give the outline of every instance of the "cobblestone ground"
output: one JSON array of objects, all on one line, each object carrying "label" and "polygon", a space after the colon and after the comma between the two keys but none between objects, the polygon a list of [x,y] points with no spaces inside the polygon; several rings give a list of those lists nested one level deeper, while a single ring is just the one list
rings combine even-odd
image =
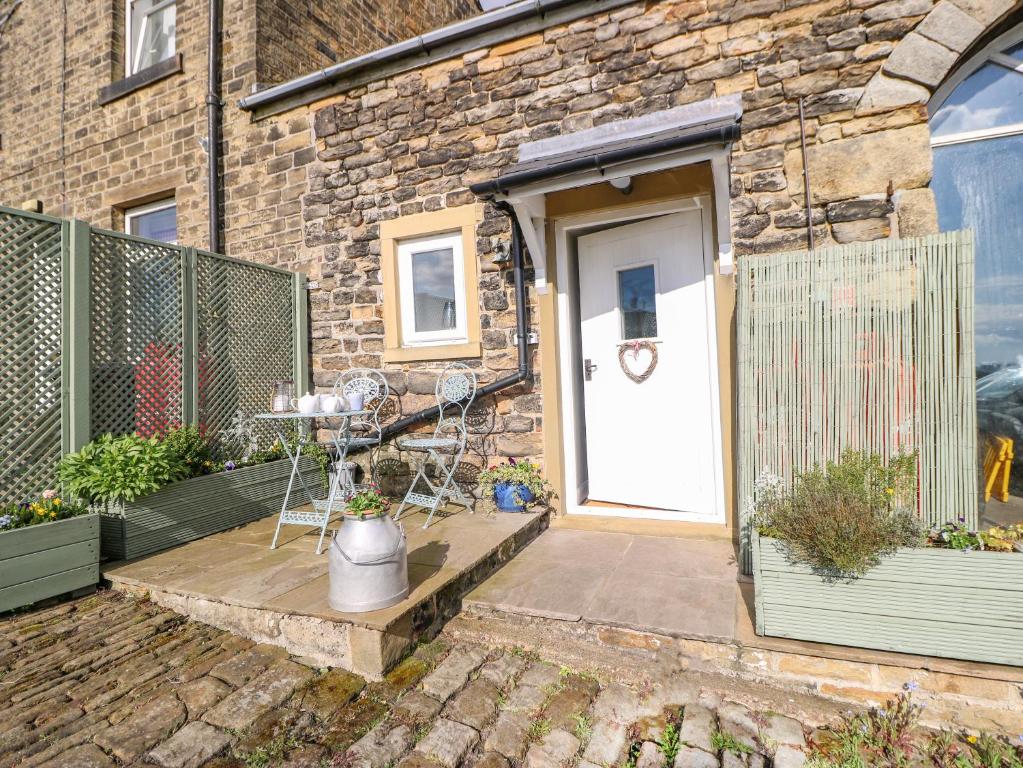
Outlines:
[{"label": "cobblestone ground", "polygon": [[256,644],[116,593],[102,593],[0,622],[0,699],[9,703],[0,721],[0,767],[45,765],[89,768],[116,765],[201,766],[262,768],[268,766],[367,768],[544,768],[554,766],[656,768],[727,768],[802,765],[807,729],[798,721],[775,714],[756,714],[744,706],[707,693],[685,678],[632,686],[605,682],[523,654],[439,641],[422,646],[383,681],[370,683],[343,671],[310,668],[278,648]]}]

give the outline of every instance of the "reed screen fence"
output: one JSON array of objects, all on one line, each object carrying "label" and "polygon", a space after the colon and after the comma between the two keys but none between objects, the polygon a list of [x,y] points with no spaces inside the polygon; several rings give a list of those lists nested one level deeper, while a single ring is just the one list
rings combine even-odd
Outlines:
[{"label": "reed screen fence", "polygon": [[[214,441],[228,439],[240,426],[252,430],[251,416],[268,408],[272,381],[292,378],[300,390],[308,385],[306,298],[303,276],[280,269],[91,227],[81,221],[67,221],[0,207],[0,316],[5,326],[0,338],[0,364],[3,375],[0,412],[0,502],[18,502],[56,484],[55,467],[61,456],[103,433],[157,435],[182,424],[196,424]],[[256,431],[253,437],[264,445],[272,436]]]},{"label": "reed screen fence", "polygon": [[846,448],[871,450],[886,458],[899,453],[918,451],[918,511],[924,522],[935,524],[962,516],[971,528],[977,525],[978,491],[973,312],[973,245],[970,231],[912,239],[876,241],[801,252],[740,258],[738,270],[738,319],[739,497],[743,567],[750,571],[749,525],[758,479],[775,474],[789,487],[795,474],[837,457]]}]

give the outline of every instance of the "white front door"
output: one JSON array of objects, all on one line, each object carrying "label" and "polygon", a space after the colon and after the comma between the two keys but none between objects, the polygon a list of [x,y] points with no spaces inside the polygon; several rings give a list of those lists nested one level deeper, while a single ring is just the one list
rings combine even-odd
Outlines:
[{"label": "white front door", "polygon": [[[720,456],[718,388],[713,298],[712,263],[704,247],[703,211],[698,210],[653,218],[580,237],[578,241],[580,333],[585,416],[585,441],[588,500],[661,511],[657,516],[690,520],[724,521],[720,494]],[[637,383],[624,373],[619,353],[623,348],[624,362],[637,375],[646,369],[651,353],[634,347],[636,341],[653,342],[658,363],[645,381]]]}]

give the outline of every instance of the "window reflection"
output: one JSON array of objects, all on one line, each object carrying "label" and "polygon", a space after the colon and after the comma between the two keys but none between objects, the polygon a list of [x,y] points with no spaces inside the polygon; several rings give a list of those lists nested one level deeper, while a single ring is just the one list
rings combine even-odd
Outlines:
[{"label": "window reflection", "polygon": [[933,190],[936,197],[941,230],[971,228],[975,235],[975,314],[977,373],[978,460],[981,489],[981,527],[1023,521],[1023,287],[1023,219],[1017,207],[1023,188],[1023,134],[943,144],[951,133],[986,129],[1008,122],[1023,122],[1023,76],[993,64],[986,64],[961,84],[931,122],[935,129]]},{"label": "window reflection", "polygon": [[415,331],[424,332],[455,329],[457,323],[455,297],[454,258],[453,249],[444,249],[412,253],[412,278],[414,298]]},{"label": "window reflection", "polygon": [[650,338],[657,336],[656,297],[655,273],[653,265],[651,265],[618,271],[619,304],[622,320],[622,339]]}]

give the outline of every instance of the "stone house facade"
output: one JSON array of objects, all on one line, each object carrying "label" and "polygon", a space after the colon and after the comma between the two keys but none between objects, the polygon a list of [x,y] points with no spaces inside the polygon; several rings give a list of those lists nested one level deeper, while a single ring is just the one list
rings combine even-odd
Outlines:
[{"label": "stone house facade", "polygon": [[[53,215],[83,219],[95,225],[123,230],[125,212],[156,200],[173,200],[177,210],[177,238],[183,243],[207,248],[209,239],[205,148],[206,124],[208,4],[203,0],[175,1],[177,35],[172,58],[131,79],[125,54],[125,2],[72,2],[3,0],[0,10],[0,204],[17,207],[27,202]],[[396,0],[370,4],[351,0],[227,0],[222,3],[222,81],[224,150],[240,165],[243,152],[231,152],[232,122],[248,123],[248,115],[237,108],[237,99],[255,88],[273,84],[479,12],[471,0],[403,3]],[[232,162],[224,162],[225,183],[231,182]]]},{"label": "stone house facade", "polygon": [[[928,100],[971,53],[1011,25],[1017,7],[1009,0],[763,0],[753,2],[660,0],[656,2],[569,3],[531,23],[484,31],[450,49],[339,74],[334,81],[244,101],[254,118],[239,142],[251,158],[227,194],[230,251],[245,258],[267,259],[306,271],[315,285],[311,291],[312,351],[316,384],[327,387],[339,371],[355,365],[386,368],[406,414],[432,402],[432,375],[444,360],[398,360],[389,355],[385,329],[389,290],[381,276],[382,231],[393,221],[472,205],[482,206],[473,245],[478,259],[480,350],[465,358],[489,382],[516,368],[510,271],[494,266],[494,254],[509,238],[508,216],[469,188],[515,166],[525,146],[694,105],[726,100],[741,104],[741,137],[728,144],[726,227],[718,207],[715,240],[739,256],[808,247],[801,138],[805,136],[814,234],[817,246],[937,232]],[[539,332],[539,344],[531,347],[534,379],[497,394],[480,429],[477,464],[502,456],[540,458],[562,496],[566,492],[561,362],[553,243],[559,218],[681,196],[723,197],[720,183],[706,162],[636,178],[627,199],[604,183],[547,194],[538,220],[547,242],[547,285],[529,289],[530,328]],[[714,283],[726,524],[735,524],[733,441],[734,282],[715,260]],[[274,204],[263,204],[248,190],[285,188],[303,232],[295,247],[256,233],[256,221],[281,223]],[[285,186],[299,163],[305,168],[305,183]]]},{"label": "stone house facade", "polygon": [[[453,360],[465,361],[489,384],[518,370],[514,291],[507,259],[511,208],[523,229],[532,262],[528,295],[530,376],[482,401],[473,419],[468,463],[477,468],[506,455],[540,460],[564,503],[578,494],[572,480],[585,461],[568,456],[580,405],[565,396],[577,372],[565,323],[576,301],[560,272],[565,227],[594,232],[643,211],[699,210],[706,230],[708,343],[715,373],[711,388],[719,489],[716,514],[695,519],[736,525],[734,447],[734,281],[728,268],[732,258],[808,247],[807,208],[816,245],[931,233],[938,229],[930,108],[965,62],[1015,24],[1020,4],[1008,0],[613,0],[520,2],[362,59],[315,44],[314,37],[257,30],[262,19],[326,19],[312,8],[305,16],[228,1],[225,10],[224,234],[227,254],[304,271],[309,276],[314,380],[323,389],[351,366],[385,369],[403,415],[432,404],[436,371]],[[59,198],[60,183],[66,183],[64,213],[109,225],[121,200],[152,195],[153,175],[137,157],[160,157],[160,169],[193,200],[181,214],[181,241],[203,244],[205,194],[194,125],[201,112],[202,66],[111,104],[137,123],[143,139],[130,150],[106,136],[119,122],[111,116],[90,123],[96,83],[109,79],[116,53],[92,58],[81,33],[67,46],[68,70],[91,84],[67,88],[64,128],[51,99],[50,119],[39,121],[55,138],[33,144],[23,116],[1,117],[0,200]],[[481,195],[471,190],[521,166],[526,155],[545,163],[621,130],[641,136],[641,127],[735,109],[738,134],[718,141],[713,152],[663,167],[632,165],[622,191],[598,177],[516,199],[516,189]],[[410,351],[401,339],[401,245],[419,229],[423,238],[460,231],[458,273],[473,278],[458,300],[469,325],[459,343]],[[32,80],[12,54],[14,38],[43,23],[21,6],[0,38],[5,103],[28,103],[16,90]],[[453,19],[470,16],[464,2],[403,4]],[[380,34],[365,44],[386,45],[402,34],[373,22]],[[802,145],[805,140],[811,199],[806,206]],[[108,38],[112,11],[94,17]],[[53,73],[59,57],[44,46]],[[74,161],[75,173],[58,173]]]}]

